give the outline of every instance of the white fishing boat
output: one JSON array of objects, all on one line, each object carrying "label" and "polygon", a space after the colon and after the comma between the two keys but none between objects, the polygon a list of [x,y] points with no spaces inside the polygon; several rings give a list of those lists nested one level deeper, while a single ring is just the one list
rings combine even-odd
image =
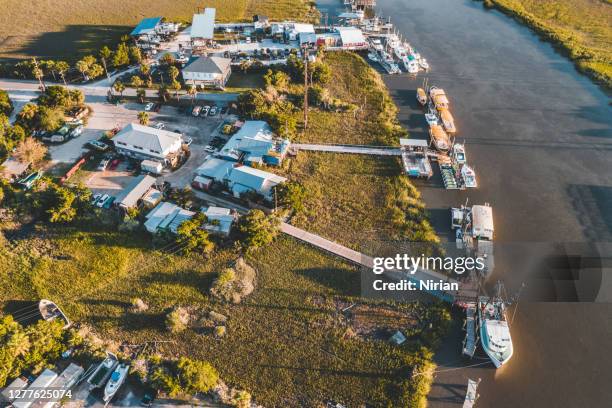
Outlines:
[{"label": "white fishing boat", "polygon": [[89,384],[89,389],[92,390],[101,386],[105,382],[106,382],[113,371],[118,364],[116,356],[111,353],[107,353],[107,357],[98,365],[92,373],[87,379],[87,383]]},{"label": "white fishing boat", "polygon": [[413,59],[412,60],[408,60],[407,67],[407,71],[412,74],[417,74],[419,71],[419,65],[417,61]]},{"label": "white fishing boat", "polygon": [[478,302],[478,309],[481,343],[484,350],[497,369],[509,361],[513,354],[513,346],[506,314],[506,305],[499,295],[495,297],[490,297],[480,296]]},{"label": "white fishing boat", "polygon": [[460,143],[455,143],[453,147],[452,154],[452,156],[457,164],[465,164],[467,160],[466,157],[465,148],[464,144]]},{"label": "white fishing boat", "polygon": [[371,38],[370,41],[370,45],[372,49],[376,52],[379,52],[384,50],[384,46],[382,44],[381,40],[378,38]]},{"label": "white fishing boat", "polygon": [[104,391],[104,395],[103,399],[106,404],[111,400],[118,390],[126,380],[129,369],[129,365],[125,364],[120,364],[113,372],[108,382],[105,387]]},{"label": "white fishing boat", "polygon": [[463,164],[461,168],[461,175],[464,182],[466,188],[477,188],[476,174],[474,170],[469,166],[467,164]]},{"label": "white fishing boat", "polygon": [[367,56],[370,61],[377,62],[379,61],[378,55],[375,53],[370,52]]}]

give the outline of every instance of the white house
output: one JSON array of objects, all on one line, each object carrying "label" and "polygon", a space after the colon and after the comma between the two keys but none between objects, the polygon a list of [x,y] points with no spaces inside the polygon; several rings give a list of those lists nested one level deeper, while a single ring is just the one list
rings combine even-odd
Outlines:
[{"label": "white house", "polygon": [[172,203],[166,202],[160,202],[157,206],[146,215],[146,220],[144,224],[146,230],[151,233],[155,233],[161,231],[169,231],[176,233],[178,228],[183,222],[192,218],[196,214],[193,212],[182,208]]},{"label": "white house", "polygon": [[180,134],[133,123],[130,123],[119,132],[112,139],[118,152],[126,156],[142,160],[150,159],[167,164],[174,165],[178,160],[182,152],[182,138]]},{"label": "white house", "polygon": [[186,83],[189,83],[195,86],[202,86],[218,88],[224,88],[231,74],[231,59],[213,56],[211,57],[200,57],[192,61],[185,67],[182,70],[183,77]]}]

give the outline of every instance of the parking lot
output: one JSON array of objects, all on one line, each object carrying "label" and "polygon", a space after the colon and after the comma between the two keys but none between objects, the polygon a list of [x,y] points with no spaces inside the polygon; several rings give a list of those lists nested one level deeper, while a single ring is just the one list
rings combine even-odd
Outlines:
[{"label": "parking lot", "polygon": [[[108,168],[103,171],[94,171],[84,182],[87,187],[91,189],[94,194],[106,194],[115,197],[134,179],[133,172],[127,169],[128,163],[125,161],[121,161],[115,169]],[[96,160],[93,164],[97,166],[101,160]]]}]

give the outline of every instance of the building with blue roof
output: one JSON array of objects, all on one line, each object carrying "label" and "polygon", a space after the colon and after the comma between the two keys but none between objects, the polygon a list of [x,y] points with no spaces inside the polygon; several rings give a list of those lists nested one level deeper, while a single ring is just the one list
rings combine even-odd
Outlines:
[{"label": "building with blue roof", "polygon": [[285,157],[289,149],[290,141],[285,139],[276,138],[273,133],[269,125],[263,121],[246,121],[237,133],[233,135],[219,152],[217,156],[228,161],[241,162],[248,165],[259,164],[264,164],[275,166],[279,166]]},{"label": "building with blue roof", "polygon": [[138,25],[134,29],[130,34],[133,37],[137,37],[139,38],[153,35],[158,33],[160,27],[162,22],[162,17],[153,17],[147,18],[142,19]]}]

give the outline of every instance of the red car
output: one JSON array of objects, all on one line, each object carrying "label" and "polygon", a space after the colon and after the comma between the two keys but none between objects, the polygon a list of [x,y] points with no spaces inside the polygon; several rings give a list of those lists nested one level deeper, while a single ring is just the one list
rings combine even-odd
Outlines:
[{"label": "red car", "polygon": [[119,164],[120,163],[120,159],[116,159],[112,161],[109,167],[110,170],[115,170]]}]

